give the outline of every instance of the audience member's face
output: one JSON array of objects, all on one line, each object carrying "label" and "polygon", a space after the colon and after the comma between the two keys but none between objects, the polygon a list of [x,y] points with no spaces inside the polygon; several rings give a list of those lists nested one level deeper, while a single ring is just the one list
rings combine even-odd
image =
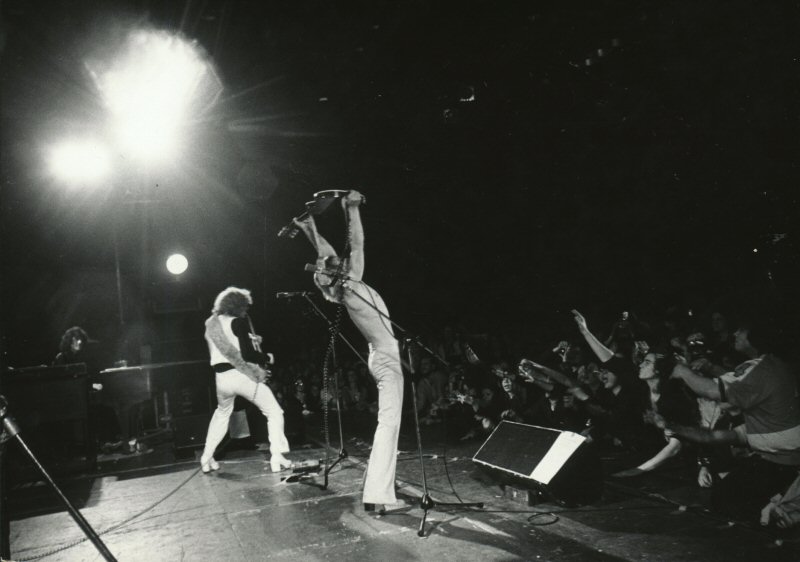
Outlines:
[{"label": "audience member's face", "polygon": [[78,337],[72,337],[70,344],[70,349],[73,354],[79,353],[83,347],[83,340]]},{"label": "audience member's face", "polygon": [[513,389],[513,383],[511,379],[507,377],[504,377],[501,382],[502,387],[504,391],[508,393],[512,391]]},{"label": "audience member's face", "polygon": [[593,386],[599,379],[599,370],[596,364],[590,362],[586,367],[579,370],[578,373],[578,381],[582,384]]},{"label": "audience member's face", "polygon": [[751,347],[751,345],[748,338],[749,334],[749,329],[745,328],[738,328],[734,335],[734,349],[738,352],[742,352],[746,350]]},{"label": "audience member's face", "polygon": [[494,396],[494,391],[490,388],[483,388],[481,392],[481,396],[483,400],[487,401],[491,400]]},{"label": "audience member's face", "polygon": [[652,379],[656,377],[655,365],[656,359],[655,355],[651,353],[647,353],[639,366],[639,378],[643,380],[647,380]]},{"label": "audience member's face", "polygon": [[617,384],[617,377],[614,373],[610,371],[605,369],[600,369],[599,377],[605,389],[610,389],[614,388]]}]

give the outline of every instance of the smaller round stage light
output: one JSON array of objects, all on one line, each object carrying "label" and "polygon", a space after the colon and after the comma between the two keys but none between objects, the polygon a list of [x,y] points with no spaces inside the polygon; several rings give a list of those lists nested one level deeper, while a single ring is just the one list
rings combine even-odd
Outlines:
[{"label": "smaller round stage light", "polygon": [[167,269],[171,274],[175,275],[179,275],[185,272],[188,268],[188,259],[182,254],[177,253],[169,256],[166,261],[166,265]]}]

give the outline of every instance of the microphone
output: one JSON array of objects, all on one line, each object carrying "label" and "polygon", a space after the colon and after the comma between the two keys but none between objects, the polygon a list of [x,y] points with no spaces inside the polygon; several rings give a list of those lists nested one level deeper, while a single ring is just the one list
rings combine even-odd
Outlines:
[{"label": "microphone", "polygon": [[280,292],[276,294],[276,298],[280,299],[281,298],[305,297],[311,294],[307,291],[299,291],[297,292]]},{"label": "microphone", "polygon": [[303,270],[317,274],[324,274],[330,278],[330,283],[326,283],[325,286],[334,285],[343,281],[351,281],[350,277],[347,276],[347,272],[335,269],[329,269],[322,267],[320,268],[313,264],[306,264]]},{"label": "microphone", "polygon": [[331,269],[323,267],[318,267],[314,264],[306,264],[304,267],[304,271],[308,272],[325,274],[331,277],[336,278],[347,278],[345,274],[347,271],[341,271],[337,269]]}]

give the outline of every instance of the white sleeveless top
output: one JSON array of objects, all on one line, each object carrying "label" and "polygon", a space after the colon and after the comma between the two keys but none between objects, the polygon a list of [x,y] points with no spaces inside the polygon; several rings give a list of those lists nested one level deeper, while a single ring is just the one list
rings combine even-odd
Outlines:
[{"label": "white sleeveless top", "polygon": [[[219,315],[218,317],[221,324],[223,333],[229,341],[236,349],[240,350],[240,347],[238,337],[232,332],[232,321],[236,318],[228,315]],[[205,338],[208,345],[210,356],[210,364],[213,365],[221,363],[228,363],[229,361],[219,350],[206,334]]]}]

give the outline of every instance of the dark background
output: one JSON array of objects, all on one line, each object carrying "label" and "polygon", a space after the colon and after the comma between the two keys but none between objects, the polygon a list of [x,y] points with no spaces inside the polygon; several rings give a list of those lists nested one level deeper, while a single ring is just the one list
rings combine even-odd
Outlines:
[{"label": "dark background", "polygon": [[[138,363],[141,344],[151,346],[154,362],[203,357],[202,322],[216,293],[231,283],[254,290],[254,320],[273,348],[290,350],[324,343],[324,328],[302,302],[276,301],[275,292],[314,289],[302,265],[314,259],[306,241],[277,239],[276,234],[318,190],[357,188],[366,195],[367,281],[383,294],[397,322],[425,334],[446,323],[461,323],[468,332],[511,333],[524,350],[574,329],[568,310],[578,307],[604,328],[624,309],[657,318],[671,305],[703,311],[769,298],[793,312],[800,280],[797,251],[798,101],[800,94],[800,9],[797,2],[711,1],[584,2],[396,1],[33,1],[2,2],[2,302],[5,362],[17,366],[51,361],[63,330],[81,324],[108,357]],[[221,100],[186,132],[192,142],[168,170],[124,169],[109,187],[86,191],[68,190],[43,174],[42,144],[66,133],[90,130],[105,114],[82,61],[133,22],[183,32],[207,50],[225,87]],[[119,324],[114,270],[113,225],[119,228],[125,324]],[[163,271],[163,260],[175,248],[189,256],[190,270],[177,282]],[[330,211],[320,225],[342,248],[342,214]]]}]

